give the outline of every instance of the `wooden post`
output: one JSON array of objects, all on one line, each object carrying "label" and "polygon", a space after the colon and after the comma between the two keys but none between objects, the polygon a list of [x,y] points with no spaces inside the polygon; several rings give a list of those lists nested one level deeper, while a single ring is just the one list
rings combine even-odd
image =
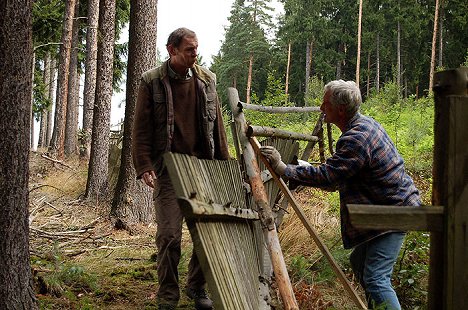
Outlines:
[{"label": "wooden post", "polygon": [[243,155],[246,171],[250,181],[251,190],[262,225],[276,280],[282,300],[284,305],[284,309],[298,309],[298,307],[289,277],[280,245],[274,220],[269,204],[265,189],[260,174],[260,170],[256,158],[255,153],[246,135],[247,127],[245,117],[237,105],[239,101],[238,93],[235,88],[229,87],[228,91],[231,108],[234,118],[240,130],[238,135],[240,143],[243,148]]},{"label": "wooden post", "polygon": [[468,295],[466,291],[468,284],[468,269],[466,265],[468,258],[468,149],[468,132],[467,128],[468,112],[468,98],[467,94],[468,80],[468,67],[439,72],[435,75],[433,91],[435,96],[434,151],[433,180],[433,191],[432,204],[446,206],[444,233],[431,233],[429,298],[428,305],[429,310],[450,309],[468,309]]}]

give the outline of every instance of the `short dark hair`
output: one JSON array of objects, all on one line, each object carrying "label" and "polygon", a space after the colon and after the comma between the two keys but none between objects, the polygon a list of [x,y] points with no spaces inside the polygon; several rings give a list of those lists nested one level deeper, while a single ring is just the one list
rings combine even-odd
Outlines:
[{"label": "short dark hair", "polygon": [[170,45],[171,45],[176,48],[180,46],[181,42],[184,37],[188,37],[192,38],[196,36],[195,32],[187,28],[183,27],[182,27],[173,31],[169,36],[167,42],[166,47]]}]

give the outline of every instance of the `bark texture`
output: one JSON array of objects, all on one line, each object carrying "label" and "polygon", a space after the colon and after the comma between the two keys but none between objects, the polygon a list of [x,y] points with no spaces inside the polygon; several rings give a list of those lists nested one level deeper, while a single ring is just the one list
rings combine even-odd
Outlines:
[{"label": "bark texture", "polygon": [[115,1],[111,0],[100,0],[99,27],[99,32],[101,40],[98,43],[97,74],[95,103],[92,134],[91,149],[85,198],[100,200],[108,198],[108,168],[110,116],[112,94],[113,66],[113,59],[115,35]]},{"label": "bark texture", "polygon": [[38,309],[34,292],[29,257],[29,230],[28,213],[29,201],[28,182],[29,174],[28,159],[30,143],[31,100],[32,84],[32,65],[33,60],[32,39],[32,0],[18,1],[0,1],[0,77],[0,102],[2,109],[0,116],[0,156],[1,160],[0,179],[0,237],[0,309]]},{"label": "bark texture", "polygon": [[131,224],[139,222],[148,223],[154,221],[154,211],[152,199],[152,192],[149,187],[136,180],[136,174],[133,166],[131,152],[132,136],[134,116],[139,83],[142,73],[156,65],[157,52],[156,48],[157,30],[157,0],[132,0],[130,10],[129,45],[129,54],[127,74],[126,99],[124,130],[120,169],[111,211],[111,217],[114,219],[115,227],[129,229]]},{"label": "bark texture", "polygon": [[[48,109],[41,111],[40,125],[38,142],[37,149],[42,148],[46,146],[46,138],[48,119]],[[50,85],[50,67],[51,59],[49,51],[45,56],[44,61],[43,79],[45,87],[45,97],[50,100],[49,96],[50,92],[49,93]]]},{"label": "bark texture", "polygon": [[[78,60],[79,28],[80,20],[75,18],[73,23],[72,32],[72,42],[70,58],[70,67],[69,76],[68,93],[67,106],[66,121],[65,136],[64,151],[66,156],[70,156],[78,153],[78,137],[77,133],[78,127],[78,121],[79,89]],[[78,16],[79,12],[79,0],[76,0],[75,11],[75,16]]]},{"label": "bark texture", "polygon": [[93,116],[94,103],[96,86],[97,56],[97,38],[99,14],[99,0],[88,0],[88,19],[86,35],[86,49],[85,72],[85,76],[83,98],[83,122],[82,120],[83,131],[80,143],[80,156],[86,158],[90,158],[91,139]]},{"label": "bark texture", "polygon": [[54,128],[50,148],[50,152],[59,159],[64,159],[64,150],[65,134],[68,88],[68,82],[72,36],[72,30],[75,8],[76,0],[68,0],[65,5],[64,26],[62,36],[62,44],[60,48],[60,55],[58,75],[58,81],[55,112],[54,121]]}]

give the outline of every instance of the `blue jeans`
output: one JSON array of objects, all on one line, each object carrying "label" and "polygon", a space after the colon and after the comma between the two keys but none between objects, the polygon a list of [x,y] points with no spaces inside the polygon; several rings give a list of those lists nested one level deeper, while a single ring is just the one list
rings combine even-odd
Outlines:
[{"label": "blue jeans", "polygon": [[350,255],[350,260],[353,271],[366,293],[369,309],[375,309],[373,308],[380,305],[379,309],[401,309],[397,296],[391,284],[391,278],[394,265],[396,261],[406,233],[400,232],[393,232],[379,236],[356,247]]}]

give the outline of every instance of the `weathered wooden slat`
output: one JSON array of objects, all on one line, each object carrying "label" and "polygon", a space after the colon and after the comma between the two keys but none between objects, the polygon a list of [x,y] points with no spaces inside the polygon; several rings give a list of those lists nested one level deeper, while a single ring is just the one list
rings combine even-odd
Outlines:
[{"label": "weathered wooden slat", "polygon": [[258,214],[256,211],[249,209],[234,207],[230,207],[231,204],[223,205],[218,204],[214,203],[208,203],[191,199],[183,198],[178,198],[178,202],[180,206],[184,211],[184,215],[187,217],[201,217],[213,220],[213,219],[238,220],[242,220],[246,219],[253,220],[259,220]]},{"label": "weathered wooden slat", "polygon": [[319,107],[282,107],[264,106],[252,104],[248,104],[243,102],[238,102],[238,106],[242,108],[243,109],[272,113],[282,114],[289,113],[302,113],[317,112],[321,112]]},{"label": "weathered wooden slat", "polygon": [[200,262],[212,296],[216,309],[251,310],[265,310],[269,309],[265,303],[261,304],[260,290],[263,286],[260,282],[260,268],[258,236],[254,233],[255,221],[258,217],[255,211],[251,210],[246,202],[245,193],[242,184],[242,175],[237,160],[231,160],[222,161],[216,160],[204,160],[182,154],[166,153],[164,159],[180,205],[185,215],[197,256]]},{"label": "weathered wooden slat", "polygon": [[439,206],[424,206],[420,207],[410,206],[392,206],[372,205],[350,204],[347,207],[349,211],[350,219],[353,226],[359,229],[371,229],[384,230],[386,229],[422,231],[443,231],[443,220],[444,208]]}]

